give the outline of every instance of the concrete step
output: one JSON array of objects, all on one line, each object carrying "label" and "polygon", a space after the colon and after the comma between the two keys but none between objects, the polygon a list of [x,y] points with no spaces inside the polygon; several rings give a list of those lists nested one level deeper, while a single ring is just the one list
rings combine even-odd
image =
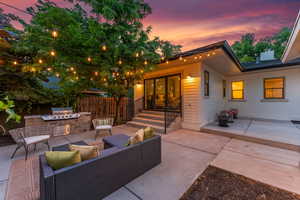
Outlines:
[{"label": "concrete step", "polygon": [[137,117],[149,119],[158,120],[164,120],[164,115],[153,114],[147,113],[139,113],[137,116]]},{"label": "concrete step", "polygon": [[151,124],[145,123],[134,121],[131,121],[127,122],[127,125],[138,128],[142,128],[151,127],[156,131],[154,132],[160,133],[164,133],[164,127],[160,126],[158,126]]},{"label": "concrete step", "polygon": [[162,116],[164,116],[164,112],[159,111],[145,110],[144,110],[140,113],[152,114]]},{"label": "concrete step", "polygon": [[163,128],[164,124],[164,120],[151,119],[147,118],[139,117],[134,117],[132,121],[140,122],[144,123],[151,124],[158,126],[162,126]]}]

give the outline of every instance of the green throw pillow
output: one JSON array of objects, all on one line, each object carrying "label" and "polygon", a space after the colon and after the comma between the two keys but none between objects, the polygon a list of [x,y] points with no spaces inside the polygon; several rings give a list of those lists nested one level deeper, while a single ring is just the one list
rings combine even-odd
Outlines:
[{"label": "green throw pillow", "polygon": [[144,140],[148,139],[154,136],[154,129],[152,127],[148,127],[144,129]]},{"label": "green throw pillow", "polygon": [[56,170],[73,165],[81,162],[81,157],[79,151],[47,151],[49,152],[45,152],[46,159],[48,164],[49,165],[55,170]]}]

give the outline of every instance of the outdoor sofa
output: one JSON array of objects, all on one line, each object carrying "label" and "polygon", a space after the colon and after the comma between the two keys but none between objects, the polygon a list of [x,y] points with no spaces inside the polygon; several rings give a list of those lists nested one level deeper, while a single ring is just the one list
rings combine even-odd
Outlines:
[{"label": "outdoor sofa", "polygon": [[[120,134],[118,135],[109,136],[103,139],[106,148],[102,152],[100,156],[96,158],[84,161],[80,163],[64,168],[58,170],[54,170],[48,165],[44,154],[39,156],[40,168],[40,200],[81,200],[85,199],[90,200],[98,200],[107,196],[136,178],[155,166],[161,163],[161,137],[157,135],[140,143],[128,146],[125,146],[130,136]],[[53,149],[60,151],[67,150],[68,145],[66,145]]]}]

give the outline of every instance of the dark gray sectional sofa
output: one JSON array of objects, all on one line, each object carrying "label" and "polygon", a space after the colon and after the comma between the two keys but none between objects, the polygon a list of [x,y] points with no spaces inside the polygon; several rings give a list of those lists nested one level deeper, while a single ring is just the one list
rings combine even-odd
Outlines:
[{"label": "dark gray sectional sofa", "polygon": [[[107,137],[103,139],[105,143],[106,148],[99,157],[79,163],[75,165],[54,171],[47,163],[44,155],[40,155],[40,190],[41,200],[95,200],[99,200],[105,197],[157,165],[161,163],[161,137],[157,135],[140,143],[126,147],[124,145],[128,140],[128,136],[119,134]],[[59,148],[56,150],[64,150],[64,148]]]}]

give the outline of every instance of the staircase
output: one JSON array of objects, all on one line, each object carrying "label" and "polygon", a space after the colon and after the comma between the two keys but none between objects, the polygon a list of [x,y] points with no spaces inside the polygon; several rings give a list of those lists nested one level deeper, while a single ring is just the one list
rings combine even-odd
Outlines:
[{"label": "staircase", "polygon": [[164,133],[165,129],[164,128],[164,112],[152,111],[145,111],[145,110],[135,116],[132,121],[127,122],[127,125],[138,128],[142,128],[151,127],[158,133]]}]

